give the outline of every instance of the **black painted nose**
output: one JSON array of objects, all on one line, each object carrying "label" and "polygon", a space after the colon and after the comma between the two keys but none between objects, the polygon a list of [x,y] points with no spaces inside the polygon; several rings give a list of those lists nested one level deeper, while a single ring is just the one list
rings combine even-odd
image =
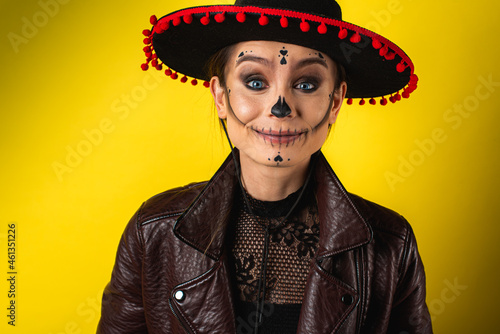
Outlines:
[{"label": "black painted nose", "polygon": [[276,104],[272,107],[271,112],[273,115],[279,118],[283,118],[291,114],[291,109],[288,105],[285,100],[285,98],[282,99],[281,96],[280,96]]}]

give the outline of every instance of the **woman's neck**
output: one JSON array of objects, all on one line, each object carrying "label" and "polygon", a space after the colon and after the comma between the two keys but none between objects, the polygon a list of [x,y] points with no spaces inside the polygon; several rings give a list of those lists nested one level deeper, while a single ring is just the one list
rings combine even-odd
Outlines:
[{"label": "woman's neck", "polygon": [[296,165],[288,167],[270,167],[255,163],[252,159],[244,155],[240,155],[241,175],[243,184],[248,194],[254,198],[263,201],[277,201],[285,198],[292,193],[296,191],[304,184],[307,174],[310,158]]}]

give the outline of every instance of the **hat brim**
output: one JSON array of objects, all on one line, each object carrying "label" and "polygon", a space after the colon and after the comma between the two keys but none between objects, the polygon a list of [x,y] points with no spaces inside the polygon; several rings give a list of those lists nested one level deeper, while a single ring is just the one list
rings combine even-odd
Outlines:
[{"label": "hat brim", "polygon": [[212,55],[224,47],[244,41],[257,40],[275,41],[303,46],[325,53],[345,68],[348,79],[347,98],[369,98],[383,96],[398,92],[410,84],[408,91],[412,92],[416,87],[416,80],[410,80],[414,71],[413,64],[408,56],[396,45],[387,39],[373,32],[347,22],[304,13],[269,8],[233,6],[229,5],[186,8],[165,16],[155,22],[152,31],[152,44],[157,57],[172,70],[197,79],[210,80],[205,71],[205,64]]}]

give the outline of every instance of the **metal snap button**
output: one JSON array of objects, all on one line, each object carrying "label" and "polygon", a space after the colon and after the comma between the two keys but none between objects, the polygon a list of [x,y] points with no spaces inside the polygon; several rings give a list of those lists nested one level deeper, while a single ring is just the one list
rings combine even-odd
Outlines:
[{"label": "metal snap button", "polygon": [[185,298],[185,293],[181,290],[179,290],[174,293],[174,298],[178,301],[180,302],[184,300]]},{"label": "metal snap button", "polygon": [[354,300],[353,296],[349,295],[350,294],[346,294],[344,295],[343,295],[341,299],[343,303],[347,305],[351,305],[354,301]]}]

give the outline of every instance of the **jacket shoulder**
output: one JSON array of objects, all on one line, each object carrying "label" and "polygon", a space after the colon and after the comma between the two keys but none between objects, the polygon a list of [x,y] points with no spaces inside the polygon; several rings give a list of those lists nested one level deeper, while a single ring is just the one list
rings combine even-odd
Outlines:
[{"label": "jacket shoulder", "polygon": [[365,199],[357,195],[349,193],[349,195],[354,204],[360,212],[361,215],[370,226],[375,233],[379,232],[388,233],[398,237],[402,239],[406,239],[409,231],[411,228],[406,219],[398,213],[390,209]]},{"label": "jacket shoulder", "polygon": [[178,216],[184,212],[205,186],[208,182],[198,182],[196,183],[192,183],[185,186],[174,188],[155,195],[144,202],[138,212],[137,221],[139,225],[145,225],[166,218]]}]

